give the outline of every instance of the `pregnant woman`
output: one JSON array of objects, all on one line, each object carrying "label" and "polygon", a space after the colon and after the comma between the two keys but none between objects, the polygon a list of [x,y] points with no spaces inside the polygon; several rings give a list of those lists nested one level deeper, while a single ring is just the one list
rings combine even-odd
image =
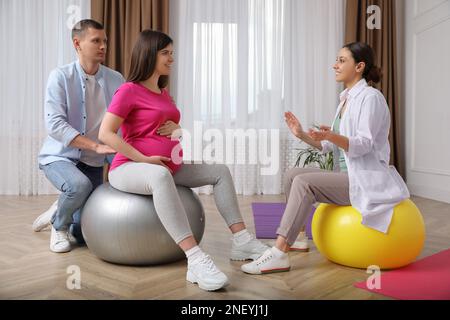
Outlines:
[{"label": "pregnant woman", "polygon": [[[225,165],[193,164],[181,163],[182,152],[179,140],[174,137],[179,128],[180,113],[169,94],[165,89],[173,61],[173,46],[171,38],[160,32],[145,30],[140,35],[133,49],[130,70],[127,82],[120,87],[114,96],[101,125],[99,135],[100,140],[118,152],[112,163],[109,174],[109,181],[113,187],[122,191],[153,196],[155,208],[159,218],[170,235],[187,255],[187,281],[198,284],[201,289],[212,291],[225,287],[228,283],[227,276],[218,269],[209,256],[202,251],[194,238],[184,209],[176,189],[176,184],[191,188],[213,184],[215,201],[219,211],[232,233],[231,260],[256,259],[268,248],[247,231],[241,215],[231,174]],[[122,132],[122,138],[117,133],[120,127]]]}]

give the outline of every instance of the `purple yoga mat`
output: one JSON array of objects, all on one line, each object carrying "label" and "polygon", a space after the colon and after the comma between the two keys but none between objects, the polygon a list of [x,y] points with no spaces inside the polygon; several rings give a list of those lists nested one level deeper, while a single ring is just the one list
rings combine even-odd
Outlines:
[{"label": "purple yoga mat", "polygon": [[[278,227],[285,209],[286,205],[285,203],[264,203],[259,202],[255,203],[252,203],[252,208],[254,219],[256,235],[257,238],[268,239],[275,239],[277,235],[276,236],[276,231]],[[312,239],[311,224],[312,218],[316,208],[314,207],[310,214],[306,223],[306,234],[308,239]]]}]

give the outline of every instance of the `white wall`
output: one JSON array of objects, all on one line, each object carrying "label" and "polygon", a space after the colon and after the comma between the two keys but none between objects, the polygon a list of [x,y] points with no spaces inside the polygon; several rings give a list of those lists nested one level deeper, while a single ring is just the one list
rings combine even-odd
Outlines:
[{"label": "white wall", "polygon": [[403,99],[405,115],[407,183],[412,194],[450,203],[450,58],[450,0],[406,0],[404,4],[405,57],[404,66],[404,95]]}]

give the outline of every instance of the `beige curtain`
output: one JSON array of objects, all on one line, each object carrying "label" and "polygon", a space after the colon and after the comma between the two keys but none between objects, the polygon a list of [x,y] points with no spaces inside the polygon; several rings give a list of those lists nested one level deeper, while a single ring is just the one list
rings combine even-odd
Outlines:
[{"label": "beige curtain", "polygon": [[105,65],[120,72],[126,77],[128,75],[131,57],[131,53],[135,42],[140,32],[145,29],[152,29],[168,33],[169,21],[169,0],[91,0],[91,17],[104,25],[108,38],[108,50],[106,58]]},{"label": "beige curtain", "polygon": [[[391,112],[391,128],[390,132],[391,156],[391,163],[395,166],[404,179],[405,177],[405,165],[403,139],[402,134],[403,130],[402,119],[404,116],[399,99],[400,95],[398,80],[399,76],[397,68],[396,3],[394,0],[347,0],[346,15],[346,32],[345,37],[346,43],[357,41],[365,42],[371,46],[375,51],[378,66],[382,69],[383,77],[381,83],[377,86],[385,96]],[[377,5],[381,10],[381,29],[374,29],[372,30],[367,27],[367,20],[373,13],[367,13],[367,8],[372,5]]]}]

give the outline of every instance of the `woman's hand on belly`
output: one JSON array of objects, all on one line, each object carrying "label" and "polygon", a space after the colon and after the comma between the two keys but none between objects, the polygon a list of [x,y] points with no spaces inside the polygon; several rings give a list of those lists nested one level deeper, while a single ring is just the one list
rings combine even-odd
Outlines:
[{"label": "woman's hand on belly", "polygon": [[[177,137],[181,136],[181,127],[177,124],[170,120],[166,122],[157,129],[157,133],[162,136],[167,136],[165,137],[172,138],[170,137],[179,138]],[[179,129],[179,133],[178,131]]]},{"label": "woman's hand on belly", "polygon": [[145,156],[142,162],[148,163],[151,164],[160,165],[168,169],[171,174],[173,174],[173,171],[164,163],[171,161],[171,159],[167,157],[161,156]]}]

